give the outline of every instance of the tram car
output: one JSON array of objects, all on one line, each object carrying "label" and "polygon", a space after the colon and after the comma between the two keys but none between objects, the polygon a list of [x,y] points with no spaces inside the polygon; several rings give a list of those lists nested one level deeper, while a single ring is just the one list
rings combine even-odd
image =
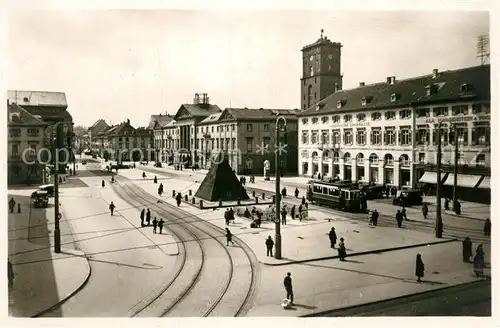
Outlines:
[{"label": "tram car", "polygon": [[307,185],[307,197],[308,201],[319,205],[324,205],[348,212],[360,212],[361,210],[360,190],[356,186],[351,183],[341,182],[328,182],[316,180],[310,180]]}]

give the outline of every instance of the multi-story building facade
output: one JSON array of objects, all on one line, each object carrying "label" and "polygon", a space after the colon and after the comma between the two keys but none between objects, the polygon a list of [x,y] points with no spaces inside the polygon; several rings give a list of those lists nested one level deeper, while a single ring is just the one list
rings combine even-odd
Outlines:
[{"label": "multi-story building facade", "polygon": [[97,139],[99,151],[99,156],[109,160],[116,161],[120,164],[124,161],[147,161],[154,160],[155,156],[155,150],[153,147],[154,140],[153,131],[145,127],[135,128],[130,124],[130,119],[126,121],[114,126],[103,132],[98,133]]},{"label": "multi-story building facade", "polygon": [[165,162],[166,161],[164,149],[171,149],[167,147],[168,140],[167,136],[167,132],[171,128],[166,126],[170,123],[174,121],[173,117],[168,113],[164,115],[161,114],[157,115],[151,115],[150,122],[147,128],[153,131],[154,139],[154,145],[156,156],[161,161]]},{"label": "multi-story building facade", "polygon": [[99,133],[108,130],[110,127],[105,121],[104,119],[98,119],[92,126],[88,128],[88,137],[90,145],[90,149],[93,153],[98,154],[100,150],[99,148],[100,142],[99,144],[99,140],[97,137]]},{"label": "multi-story building facade", "polygon": [[[56,123],[62,122],[58,129],[57,146],[58,149],[72,148],[73,144],[72,138],[73,136],[73,122],[72,117],[67,110],[68,106],[65,93],[61,92],[33,91],[15,90],[8,90],[7,97],[9,102],[17,104],[33,115],[38,116],[50,126],[45,130],[45,138],[44,145],[47,149],[51,149],[52,145],[53,127]],[[61,151],[60,158],[61,163],[71,160],[71,158],[64,158],[67,154]],[[66,165],[60,165],[59,169],[60,173],[66,173]],[[70,157],[73,155],[69,154]]]},{"label": "multi-story building facade", "polygon": [[[394,77],[388,77],[386,82],[367,85],[361,82],[359,87],[348,90],[338,90],[301,113],[299,124],[299,174],[309,176],[317,175],[335,177],[342,179],[414,188],[418,182],[436,184],[437,142],[438,125],[441,131],[443,172],[452,172],[455,157],[454,134],[458,133],[460,174],[458,185],[467,188],[489,188],[489,180],[491,163],[490,136],[490,66],[486,65],[442,72],[436,69],[429,75],[399,81]],[[453,184],[453,178],[451,173],[443,184]]]},{"label": "multi-story building facade", "polygon": [[31,114],[23,108],[14,103],[8,103],[7,119],[8,125],[8,155],[7,159],[8,167],[7,173],[8,177],[8,184],[33,184],[42,183],[45,176],[45,164],[51,159],[44,149],[45,139],[44,132],[48,124],[38,117]]}]

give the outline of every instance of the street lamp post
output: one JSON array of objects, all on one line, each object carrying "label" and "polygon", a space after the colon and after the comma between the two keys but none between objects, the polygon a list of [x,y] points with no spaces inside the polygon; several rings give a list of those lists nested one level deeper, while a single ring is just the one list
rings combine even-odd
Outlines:
[{"label": "street lamp post", "polygon": [[440,193],[441,181],[441,123],[438,123],[437,132],[437,171],[436,194],[436,215],[435,230],[435,234],[437,238],[442,238],[443,227],[442,223],[441,210],[441,197]]},{"label": "street lamp post", "polygon": [[58,139],[59,126],[65,122],[58,122],[54,125],[55,135],[53,141],[54,170],[54,207],[55,205],[54,218],[55,225],[54,230],[54,249],[55,253],[61,253],[61,245],[60,226],[59,221],[61,217],[59,210],[59,165],[58,161],[59,157],[59,143],[58,145],[59,137]]},{"label": "street lamp post", "polygon": [[457,211],[456,210],[457,196],[457,186],[458,166],[458,155],[459,147],[458,142],[459,144],[458,130],[456,126],[457,125],[453,125],[454,137],[454,144],[455,148],[454,153],[454,174],[453,195],[452,204],[453,210]]},{"label": "street lamp post", "polygon": [[280,221],[280,204],[281,200],[280,183],[280,154],[281,146],[279,142],[280,136],[280,130],[279,123],[282,118],[284,125],[284,130],[286,127],[286,119],[282,116],[278,116],[276,120],[275,148],[275,177],[276,181],[275,190],[275,259],[282,259],[281,248],[281,244]]}]

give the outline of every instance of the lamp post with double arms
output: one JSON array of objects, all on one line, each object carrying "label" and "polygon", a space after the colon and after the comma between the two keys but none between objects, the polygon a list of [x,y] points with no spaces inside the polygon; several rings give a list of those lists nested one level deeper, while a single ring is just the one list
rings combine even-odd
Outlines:
[{"label": "lamp post with double arms", "polygon": [[[282,147],[280,141],[280,132],[281,130],[285,131],[286,127],[286,119],[282,116],[278,116],[276,120],[275,146],[275,178],[276,182],[275,189],[275,259],[282,259],[281,248],[280,218],[281,193],[280,188],[280,154]],[[283,126],[279,126],[280,120],[283,120]]]}]

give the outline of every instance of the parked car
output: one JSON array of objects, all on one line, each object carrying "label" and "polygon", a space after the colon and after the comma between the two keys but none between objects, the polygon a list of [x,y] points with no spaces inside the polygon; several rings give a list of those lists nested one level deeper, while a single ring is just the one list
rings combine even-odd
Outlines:
[{"label": "parked car", "polygon": [[35,208],[46,208],[48,205],[48,193],[47,191],[39,190],[37,191],[33,201],[33,204]]},{"label": "parked car", "polygon": [[39,186],[39,188],[31,194],[31,198],[36,198],[39,193],[42,194],[46,194],[48,198],[49,197],[54,197],[55,187],[53,184],[45,184],[47,185],[43,185]]},{"label": "parked car", "polygon": [[394,205],[404,206],[406,207],[416,205],[422,205],[423,202],[422,193],[420,190],[403,190],[399,195],[399,196],[394,199],[393,202]]}]

